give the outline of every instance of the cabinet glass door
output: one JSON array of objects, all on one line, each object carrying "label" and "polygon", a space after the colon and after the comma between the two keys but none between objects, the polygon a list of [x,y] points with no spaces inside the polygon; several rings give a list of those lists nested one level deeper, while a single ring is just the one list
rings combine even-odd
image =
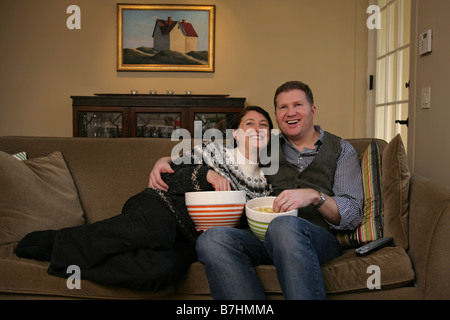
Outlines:
[{"label": "cabinet glass door", "polygon": [[228,127],[229,129],[230,124],[234,117],[235,117],[236,113],[232,112],[226,112],[228,113],[220,112],[211,113],[201,112],[195,112],[194,115],[194,121],[202,121],[202,134],[209,129],[217,129],[221,131],[224,135]]},{"label": "cabinet glass door", "polygon": [[106,138],[112,138],[123,137],[123,117],[122,112],[78,112],[78,136],[81,137]]},{"label": "cabinet glass door", "polygon": [[174,130],[182,128],[182,112],[135,112],[135,123],[136,137],[155,138],[170,138]]}]

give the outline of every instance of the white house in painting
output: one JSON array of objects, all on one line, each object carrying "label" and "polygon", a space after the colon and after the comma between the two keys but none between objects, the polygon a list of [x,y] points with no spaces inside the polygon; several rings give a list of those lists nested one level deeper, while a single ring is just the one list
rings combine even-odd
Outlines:
[{"label": "white house in painting", "polygon": [[185,53],[192,51],[197,51],[197,40],[198,36],[194,28],[191,23],[187,23],[184,19],[181,22],[177,21],[173,21],[171,17],[168,17],[168,20],[162,20],[158,19],[155,24],[154,33],[153,31],[154,48],[158,50],[170,50]]}]

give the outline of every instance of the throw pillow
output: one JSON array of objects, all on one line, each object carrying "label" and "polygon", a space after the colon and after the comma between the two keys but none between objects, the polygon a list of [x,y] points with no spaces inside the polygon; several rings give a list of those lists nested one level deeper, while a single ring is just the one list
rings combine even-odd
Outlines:
[{"label": "throw pillow", "polygon": [[25,152],[21,152],[17,153],[12,155],[12,156],[17,159],[21,161],[27,160],[27,153]]},{"label": "throw pillow", "polygon": [[407,163],[407,158],[405,149],[400,135],[397,135],[388,145],[384,151],[382,157],[383,164],[382,175],[382,187],[384,207],[384,235],[387,237],[393,237],[395,245],[407,250],[409,241],[408,240],[409,233],[408,230],[408,215],[410,176],[410,172]]},{"label": "throw pillow", "polygon": [[383,236],[383,225],[382,218],[383,214],[381,180],[380,156],[378,147],[375,141],[372,141],[363,154],[361,160],[362,177],[364,193],[363,221],[359,227],[353,231],[345,232],[341,231],[336,234],[337,238],[343,248],[349,248],[358,247],[362,245],[375,240]]},{"label": "throw pillow", "polygon": [[14,157],[0,150],[0,245],[21,240],[28,233],[36,230],[59,229],[66,227],[79,225],[84,223],[83,212],[72,177],[61,153],[55,152],[46,157],[37,158],[23,161],[19,161]]}]

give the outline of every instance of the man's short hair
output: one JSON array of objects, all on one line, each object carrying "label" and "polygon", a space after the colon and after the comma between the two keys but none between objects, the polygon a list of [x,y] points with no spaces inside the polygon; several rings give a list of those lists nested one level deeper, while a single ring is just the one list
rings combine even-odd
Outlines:
[{"label": "man's short hair", "polygon": [[274,98],[274,103],[275,109],[277,106],[277,98],[279,94],[293,90],[301,90],[305,92],[308,101],[311,105],[312,106],[314,105],[314,101],[313,94],[309,86],[306,84],[300,81],[288,81],[282,85],[276,90]]}]

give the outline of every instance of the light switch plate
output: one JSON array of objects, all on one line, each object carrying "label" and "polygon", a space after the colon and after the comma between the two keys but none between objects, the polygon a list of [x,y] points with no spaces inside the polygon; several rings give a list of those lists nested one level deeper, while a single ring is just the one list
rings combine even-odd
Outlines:
[{"label": "light switch plate", "polygon": [[431,107],[431,87],[427,87],[422,89],[421,107],[423,109],[430,109]]}]

